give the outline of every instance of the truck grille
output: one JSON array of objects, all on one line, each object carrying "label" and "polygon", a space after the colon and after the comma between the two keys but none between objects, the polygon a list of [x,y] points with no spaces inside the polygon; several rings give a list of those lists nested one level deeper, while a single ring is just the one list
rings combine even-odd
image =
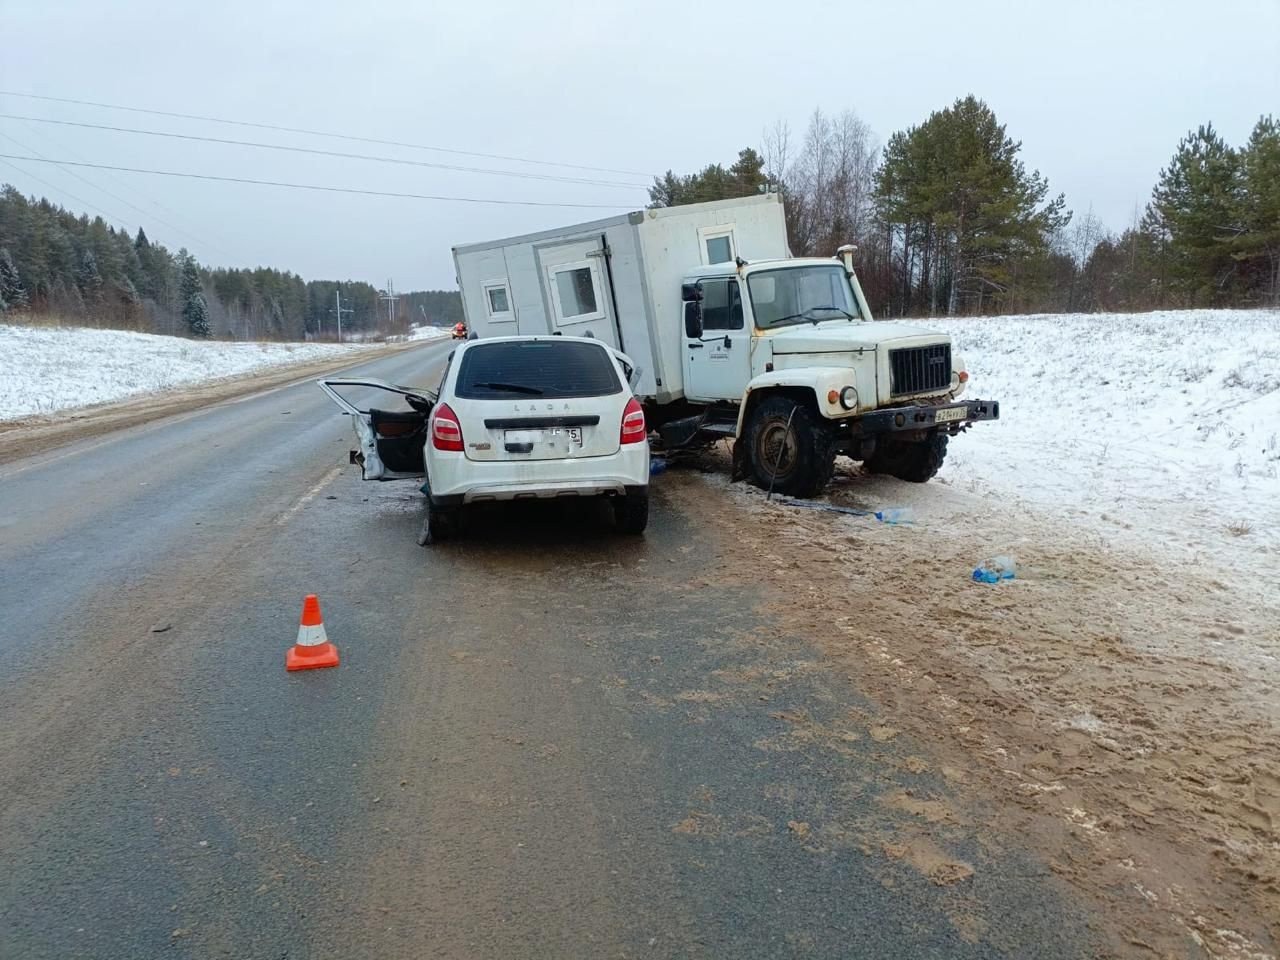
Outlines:
[{"label": "truck grille", "polygon": [[950,344],[938,344],[922,347],[889,350],[891,377],[891,396],[896,397],[945,389],[950,386],[952,373]]}]

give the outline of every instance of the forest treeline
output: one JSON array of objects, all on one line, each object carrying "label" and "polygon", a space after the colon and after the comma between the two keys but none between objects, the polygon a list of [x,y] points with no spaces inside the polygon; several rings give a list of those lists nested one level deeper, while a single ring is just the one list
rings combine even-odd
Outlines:
[{"label": "forest treeline", "polygon": [[695,173],[658,177],[650,190],[651,206],[666,206],[778,190],[784,195],[790,248],[795,255],[831,255],[841,244],[855,242],[861,283],[877,315],[1124,311],[1202,306],[1280,306],[1280,125],[1270,115],[1260,118],[1245,145],[1231,146],[1208,123],[1184,137],[1157,178],[1148,203],[1119,234],[1108,230],[1091,211],[1071,213],[1038,171],[1028,171],[1019,157],[1021,148],[985,103],[970,95],[931,115],[924,123],[893,133],[881,149],[869,127],[852,110],[832,117],[815,110],[799,142],[783,122],[766,131],[760,148],[745,148],[728,168],[714,163]]},{"label": "forest treeline", "polygon": [[456,291],[425,291],[401,294],[391,307],[372,284],[356,281],[306,280],[290,272],[264,267],[250,269],[206,268],[184,248],[174,253],[149,239],[141,226],[133,236],[100,218],[77,215],[45,199],[28,198],[7,184],[0,193],[0,313],[48,314],[67,322],[159,333],[251,339],[295,340],[336,338],[339,292],[344,334],[403,333],[411,323],[450,324],[462,319],[461,301]]}]

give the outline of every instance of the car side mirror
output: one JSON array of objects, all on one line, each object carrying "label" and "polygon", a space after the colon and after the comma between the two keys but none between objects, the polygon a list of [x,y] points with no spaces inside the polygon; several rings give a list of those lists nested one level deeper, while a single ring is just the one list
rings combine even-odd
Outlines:
[{"label": "car side mirror", "polygon": [[685,302],[684,307],[684,322],[686,337],[690,339],[701,339],[703,331],[701,305],[697,302]]},{"label": "car side mirror", "polygon": [[685,283],[681,285],[681,300],[687,302],[699,302],[704,298],[700,284],[694,283]]}]

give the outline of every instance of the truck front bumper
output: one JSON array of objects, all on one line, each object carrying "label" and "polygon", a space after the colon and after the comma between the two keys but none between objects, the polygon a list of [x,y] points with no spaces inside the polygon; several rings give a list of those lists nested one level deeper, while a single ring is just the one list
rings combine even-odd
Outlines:
[{"label": "truck front bumper", "polygon": [[954,435],[972,423],[999,419],[999,402],[979,399],[972,399],[936,405],[912,405],[879,409],[854,418],[849,424],[852,434],[862,436],[893,432],[925,431],[937,428],[944,429]]}]

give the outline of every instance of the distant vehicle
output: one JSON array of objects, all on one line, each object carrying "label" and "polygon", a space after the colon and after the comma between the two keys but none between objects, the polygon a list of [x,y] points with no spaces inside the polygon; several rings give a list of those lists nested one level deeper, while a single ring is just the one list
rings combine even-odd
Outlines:
[{"label": "distant vehicle", "polygon": [[467,335],[467,328],[465,323],[459,322],[453,327],[452,334],[452,339],[466,339]]},{"label": "distant vehicle", "polygon": [[854,247],[842,247],[833,258],[790,258],[781,196],[767,195],[647,210],[524,236],[453,248],[468,329],[483,337],[522,334],[590,335],[631,355],[642,370],[636,390],[648,417],[668,448],[734,438],[734,474],[783,493],[808,497],[819,493],[831,477],[837,453],[862,461],[867,469],[920,483],[932,477],[943,463],[948,440],[975,422],[999,418],[997,401],[959,399],[970,376],[947,335],[903,323],[875,322],[853,268]]},{"label": "distant vehicle", "polygon": [[[518,499],[604,496],[611,502],[617,529],[626,534],[642,534],[648,521],[649,450],[644,412],[630,385],[637,371],[627,356],[593,338],[546,336],[498,338],[466,341],[452,352],[438,391],[403,388],[377,380],[325,379],[317,383],[351,418],[360,446],[350,458],[362,467],[364,480],[425,478],[426,510],[424,542],[438,541],[458,533],[462,512],[468,504]],[[388,392],[408,405],[409,411],[360,409],[340,394],[341,388],[371,388]]]}]

